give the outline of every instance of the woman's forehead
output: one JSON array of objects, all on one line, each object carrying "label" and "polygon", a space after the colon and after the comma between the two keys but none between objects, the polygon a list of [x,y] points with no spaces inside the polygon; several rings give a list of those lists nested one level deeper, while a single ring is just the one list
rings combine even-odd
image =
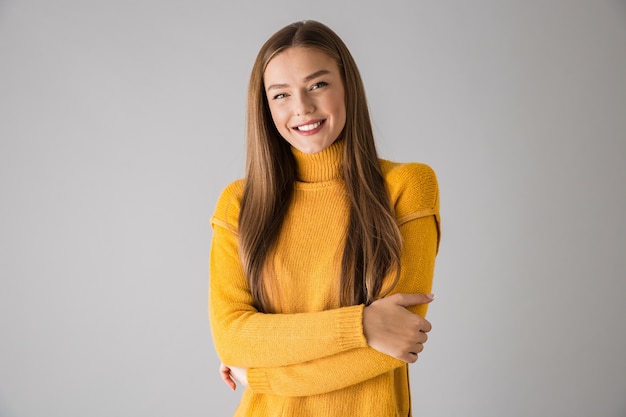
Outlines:
[{"label": "woman's forehead", "polygon": [[314,75],[319,75],[337,72],[338,68],[337,64],[333,58],[318,49],[310,47],[290,47],[275,55],[268,63],[265,69],[264,78],[265,82],[277,82],[281,83],[288,80],[292,82],[297,81],[305,82]]}]

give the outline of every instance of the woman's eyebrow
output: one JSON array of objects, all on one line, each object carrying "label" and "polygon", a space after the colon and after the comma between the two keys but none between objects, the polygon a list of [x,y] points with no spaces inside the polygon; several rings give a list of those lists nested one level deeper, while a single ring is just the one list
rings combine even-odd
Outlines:
[{"label": "woman's eyebrow", "polygon": [[308,82],[320,76],[325,75],[330,73],[330,71],[323,69],[318,71],[317,71],[314,73],[305,77],[303,81],[306,82]]},{"label": "woman's eyebrow", "polygon": [[[325,75],[330,73],[330,71],[325,69],[324,69],[317,71],[305,77],[303,80],[304,83],[308,82],[320,76]],[[289,86],[287,85],[289,84],[272,84],[267,88],[267,92],[273,89],[281,89]]]}]

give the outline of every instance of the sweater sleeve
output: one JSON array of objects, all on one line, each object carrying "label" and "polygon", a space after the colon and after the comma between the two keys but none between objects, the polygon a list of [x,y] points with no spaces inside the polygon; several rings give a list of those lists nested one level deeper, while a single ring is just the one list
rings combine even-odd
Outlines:
[{"label": "sweater sleeve", "polygon": [[362,328],[362,305],[353,306],[323,311],[292,314],[264,314],[256,310],[246,277],[239,256],[235,223],[239,209],[232,204],[238,204],[237,194],[241,186],[231,185],[223,192],[212,220],[213,234],[210,257],[209,314],[214,343],[219,357],[225,364],[245,368],[286,366],[310,361],[367,345]]},{"label": "sweater sleeve", "polygon": [[345,388],[367,380],[401,366],[406,363],[367,347],[369,348],[359,348],[313,361],[289,366],[272,368],[251,368],[247,370],[247,378],[250,389],[257,394],[270,394],[289,397],[308,396],[322,394]]},{"label": "sweater sleeve", "polygon": [[[329,392],[359,383],[404,365],[404,362],[368,347],[354,349],[308,362],[283,367],[251,368],[247,370],[247,377],[250,389],[254,392],[284,396],[307,396]],[[390,293],[430,293],[439,238],[438,216],[429,215],[409,220],[399,227],[405,240],[401,258],[401,273],[400,280]],[[408,308],[413,312],[425,317],[428,304]]]}]

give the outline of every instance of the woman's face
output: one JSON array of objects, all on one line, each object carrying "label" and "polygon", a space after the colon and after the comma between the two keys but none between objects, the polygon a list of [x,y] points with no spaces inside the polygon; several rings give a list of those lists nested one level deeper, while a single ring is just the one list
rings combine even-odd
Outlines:
[{"label": "woman's face", "polygon": [[335,60],[317,49],[302,47],[292,47],[278,54],[268,62],[264,75],[265,90],[273,121],[282,137],[294,147],[304,153],[313,154],[324,150],[336,140],[344,128],[346,120],[345,95],[344,87],[339,68]]}]

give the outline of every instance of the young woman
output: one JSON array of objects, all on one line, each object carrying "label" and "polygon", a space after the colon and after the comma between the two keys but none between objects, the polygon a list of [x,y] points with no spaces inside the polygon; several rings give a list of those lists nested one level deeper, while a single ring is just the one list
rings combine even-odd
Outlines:
[{"label": "young woman", "polygon": [[234,380],[246,387],[235,416],[408,416],[411,412],[408,366],[421,352],[431,326],[424,318],[429,301],[435,260],[439,242],[439,203],[436,176],[427,165],[416,163],[395,163],[377,158],[363,84],[353,58],[340,38],[329,28],[315,21],[290,24],[273,35],[261,48],[253,68],[249,85],[247,128],[247,161],[245,178],[229,185],[221,194],[212,219],[213,235],[210,265],[210,320],[216,350],[222,362],[222,378],[234,388]]}]

